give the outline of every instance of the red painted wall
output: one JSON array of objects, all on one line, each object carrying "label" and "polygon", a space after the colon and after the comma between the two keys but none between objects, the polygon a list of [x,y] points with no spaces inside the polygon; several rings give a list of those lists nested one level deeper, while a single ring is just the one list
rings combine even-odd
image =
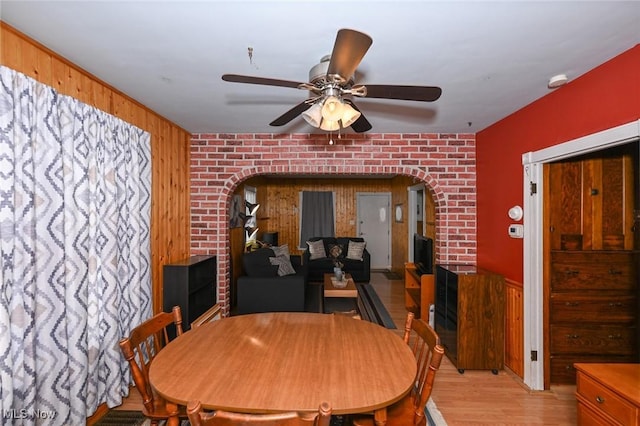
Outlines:
[{"label": "red painted wall", "polygon": [[639,119],[640,115],[640,44],[603,64],[478,133],[476,137],[477,155],[478,265],[503,274],[507,278],[523,283],[523,239],[511,239],[507,233],[508,225],[512,222],[507,215],[509,208],[515,205],[523,206],[523,177],[522,154],[551,146]]}]

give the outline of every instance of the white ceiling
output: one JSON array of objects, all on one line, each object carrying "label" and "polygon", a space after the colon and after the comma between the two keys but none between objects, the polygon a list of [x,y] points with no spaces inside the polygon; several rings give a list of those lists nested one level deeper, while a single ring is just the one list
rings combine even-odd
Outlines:
[{"label": "white ceiling", "polygon": [[[309,69],[331,51],[338,28],[352,28],[369,34],[374,42],[358,68],[356,83],[430,85],[443,87],[442,97],[434,103],[355,98],[376,133],[450,132],[477,132],[550,92],[546,83],[554,74],[565,73],[572,80],[640,42],[640,1],[567,1],[563,2],[515,1],[252,1],[0,1],[0,15],[4,21],[190,132],[257,133],[314,132],[300,117],[282,127],[271,127],[267,124],[307,97],[307,92],[290,88],[230,83],[220,80],[224,72],[307,82]],[[248,47],[253,48],[253,59],[249,60]]]}]

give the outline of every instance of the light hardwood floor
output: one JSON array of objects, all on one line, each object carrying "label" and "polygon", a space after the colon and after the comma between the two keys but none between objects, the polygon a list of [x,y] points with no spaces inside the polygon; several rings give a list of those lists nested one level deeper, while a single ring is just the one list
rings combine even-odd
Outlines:
[{"label": "light hardwood floor", "polygon": [[[461,375],[446,356],[436,377],[432,398],[449,426],[461,425],[576,425],[576,411],[575,386],[564,386],[552,387],[551,391],[532,392],[527,389],[520,378],[507,369],[500,371],[498,375],[494,375],[489,371],[477,371],[467,370]],[[407,313],[404,303],[404,280],[388,280],[383,273],[372,273],[371,283],[389,312],[398,328],[397,332],[401,335]]]},{"label": "light hardwood floor", "polygon": [[[523,384],[521,379],[507,369],[500,371],[498,375],[494,375],[489,371],[466,371],[461,375],[445,356],[442,366],[437,374],[432,397],[448,425],[576,425],[576,413],[575,386],[567,386],[553,387],[550,391],[538,392],[531,392]],[[404,303],[404,280],[388,280],[383,273],[373,272],[371,282],[397,326],[396,332],[401,336],[407,312]],[[139,410],[141,406],[139,394],[133,389],[130,395],[118,409]]]}]

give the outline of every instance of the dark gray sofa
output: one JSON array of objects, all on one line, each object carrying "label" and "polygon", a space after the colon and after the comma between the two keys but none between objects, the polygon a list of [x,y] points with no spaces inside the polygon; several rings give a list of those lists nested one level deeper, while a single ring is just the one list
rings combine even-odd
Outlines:
[{"label": "dark gray sofa", "polygon": [[244,314],[262,312],[276,312],[280,311],[291,312],[310,310],[321,310],[316,292],[323,291],[315,286],[308,288],[307,267],[301,263],[301,256],[290,256],[291,263],[295,270],[295,275],[278,276],[278,266],[271,264],[269,258],[276,256],[271,248],[261,248],[252,252],[243,254],[243,264],[244,274],[237,279],[237,314]]},{"label": "dark gray sofa", "polygon": [[342,253],[337,259],[343,264],[342,268],[344,272],[350,273],[355,282],[369,283],[370,279],[370,254],[365,247],[362,260],[353,260],[346,257],[348,245],[349,241],[360,242],[364,242],[364,238],[354,237],[313,237],[308,240],[314,242],[322,239],[327,255],[325,258],[311,260],[311,254],[308,246],[302,254],[302,262],[307,268],[309,281],[323,281],[323,277],[325,273],[333,273],[334,261],[329,255],[331,245],[337,244],[342,247]]}]

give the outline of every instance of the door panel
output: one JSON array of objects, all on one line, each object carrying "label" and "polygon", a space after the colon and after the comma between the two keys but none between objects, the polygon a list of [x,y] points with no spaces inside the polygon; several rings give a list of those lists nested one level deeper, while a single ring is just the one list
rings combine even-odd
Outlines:
[{"label": "door panel", "polygon": [[390,218],[391,214],[389,193],[359,193],[357,196],[358,236],[363,237],[367,244],[366,246],[371,256],[371,269],[385,269],[390,268]]}]

